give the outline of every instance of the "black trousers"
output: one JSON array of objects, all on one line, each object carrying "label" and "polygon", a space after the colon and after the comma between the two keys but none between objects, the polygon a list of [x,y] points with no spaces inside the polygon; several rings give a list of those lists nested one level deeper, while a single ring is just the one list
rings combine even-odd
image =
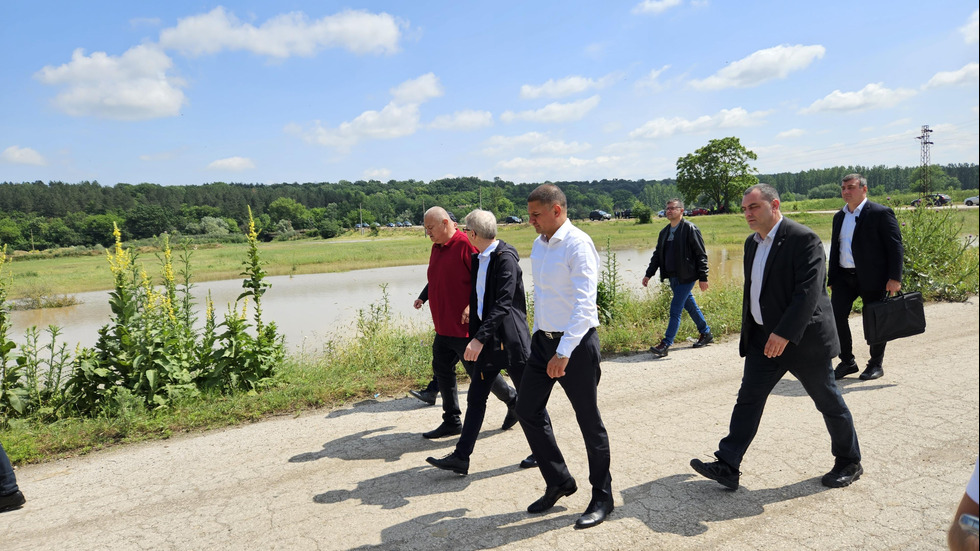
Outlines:
[{"label": "black trousers", "polygon": [[[488,367],[476,371],[471,376],[471,381],[467,396],[467,407],[460,437],[455,449],[457,456],[468,459],[472,453],[484,420],[488,398],[495,383],[500,377],[501,369]],[[519,395],[524,368],[524,363],[510,365],[507,369]]]},{"label": "black trousers", "polygon": [[769,359],[763,352],[768,336],[761,327],[752,323],[741,385],[731,418],[729,434],[721,440],[716,456],[737,470],[747,449],[756,435],[767,399],[773,388],[788,370],[799,380],[823,417],[831,439],[831,453],[840,462],[860,462],[861,456],[858,441],[851,414],[842,397],[836,383],[830,358],[792,365],[788,365],[778,357]]},{"label": "black trousers", "polygon": [[536,459],[548,487],[561,485],[571,477],[562,454],[557,445],[546,407],[556,382],[562,387],[573,408],[586,445],[593,499],[612,499],[610,467],[610,451],[607,432],[601,419],[597,403],[597,387],[601,375],[598,337],[593,327],[571,354],[564,376],[555,380],[547,375],[547,363],[554,355],[559,343],[559,338],[549,339],[543,331],[537,331],[532,335],[531,354],[525,369],[518,396],[517,413],[532,452]]},{"label": "black trousers", "polygon": [[[471,339],[466,337],[450,337],[436,334],[433,341],[432,350],[433,355],[432,366],[438,384],[443,406],[443,421],[452,424],[459,425],[461,412],[458,396],[455,366],[458,362],[462,362],[467,373],[473,378],[473,363],[463,360],[463,355],[466,346]],[[517,396],[516,390],[508,384],[498,373],[492,381],[491,392],[499,399],[510,406],[515,403]]]},{"label": "black trousers", "polygon": [[[842,361],[847,362],[854,360],[852,335],[848,323],[848,319],[854,302],[860,296],[865,305],[883,300],[887,293],[883,290],[862,290],[858,288],[858,282],[855,270],[844,270],[841,277],[837,278],[832,288],[831,299],[841,350],[839,357]],[[882,366],[886,343],[870,344],[870,357],[868,365]]]}]

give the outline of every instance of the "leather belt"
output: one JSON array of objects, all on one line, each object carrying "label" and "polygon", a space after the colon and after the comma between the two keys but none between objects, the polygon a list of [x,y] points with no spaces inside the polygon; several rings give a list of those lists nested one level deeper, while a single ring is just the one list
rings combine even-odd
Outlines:
[{"label": "leather belt", "polygon": [[545,336],[547,338],[550,340],[560,339],[563,335],[563,332],[545,331],[541,331]]}]

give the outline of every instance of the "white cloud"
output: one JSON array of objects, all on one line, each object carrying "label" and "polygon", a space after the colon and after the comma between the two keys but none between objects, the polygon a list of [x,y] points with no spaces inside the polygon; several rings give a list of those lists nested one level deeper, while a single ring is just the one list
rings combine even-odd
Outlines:
[{"label": "white cloud", "polygon": [[363,172],[363,177],[368,180],[374,180],[385,181],[390,179],[391,170],[383,168],[378,168],[374,169],[368,169]]},{"label": "white cloud", "polygon": [[473,130],[481,128],[488,127],[493,125],[493,115],[488,111],[464,110],[455,112],[451,115],[441,115],[436,117],[428,126],[430,128],[442,130]]},{"label": "white cloud", "polygon": [[162,23],[161,19],[152,17],[136,17],[129,20],[129,23],[132,28],[149,27],[159,27]]},{"label": "white cloud", "polygon": [[808,107],[800,111],[800,113],[814,113],[828,111],[860,111],[870,109],[891,107],[915,95],[914,90],[900,88],[893,90],[886,88],[880,83],[871,83],[856,92],[843,92],[836,90],[821,99],[815,101]]},{"label": "white cloud", "polygon": [[945,71],[936,73],[923,87],[925,89],[948,86],[968,84],[976,84],[980,78],[980,64],[974,62],[966,65],[960,69],[955,71]]},{"label": "white cloud", "polygon": [[248,158],[237,156],[215,160],[206,167],[213,170],[242,171],[256,168],[254,162]]},{"label": "white cloud", "polygon": [[406,81],[391,89],[390,90],[394,102],[401,104],[418,104],[434,98],[442,96],[444,92],[441,84],[438,78],[431,72],[414,79]]},{"label": "white cloud", "polygon": [[682,4],[682,0],[644,0],[632,8],[632,13],[637,14],[652,14],[656,15],[662,13],[670,8],[678,6]]},{"label": "white cloud", "polygon": [[600,95],[594,95],[588,98],[569,103],[551,103],[540,109],[517,112],[507,111],[501,115],[501,120],[508,123],[517,120],[523,120],[532,122],[557,123],[570,122],[580,120],[600,103]]},{"label": "white cloud", "polygon": [[776,135],[776,139],[780,139],[795,138],[800,137],[806,134],[806,130],[796,128],[780,132]]},{"label": "white cloud", "polygon": [[562,140],[554,140],[542,143],[533,147],[530,152],[537,154],[550,155],[570,155],[586,151],[592,147],[589,143],[570,142],[566,142]]},{"label": "white cloud", "polygon": [[670,67],[670,65],[665,65],[659,69],[653,69],[648,74],[636,81],[635,87],[639,90],[647,89],[655,92],[660,90],[663,88],[663,84],[658,81],[658,77]]},{"label": "white cloud", "polygon": [[14,145],[7,148],[0,153],[0,162],[15,164],[21,164],[41,166],[47,164],[42,155],[35,150],[28,147],[21,147]]},{"label": "white cloud", "polygon": [[590,159],[570,156],[566,157],[547,157],[531,158],[517,157],[496,163],[496,170],[510,180],[528,182],[547,180],[576,179],[587,179],[608,176],[611,171],[618,170],[622,159],[614,156],[601,156]]},{"label": "white cloud", "polygon": [[110,56],[103,52],[96,52],[87,57],[82,49],[76,49],[73,53],[71,62],[57,67],[46,66],[35,74],[35,78],[45,84],[63,86],[64,90],[52,100],[56,108],[72,116],[92,116],[121,120],[140,120],[178,115],[186,99],[181,89],[185,84],[182,79],[169,75],[173,65],[172,59],[153,45],[140,45],[130,49],[120,56]]},{"label": "white cloud", "polygon": [[980,39],[980,10],[975,10],[966,24],[959,28],[960,33],[963,35],[965,43],[970,44],[977,43]]},{"label": "white cloud", "polygon": [[527,85],[521,85],[520,96],[524,99],[534,99],[542,97],[553,98],[559,98],[595,89],[600,89],[609,85],[614,77],[610,74],[599,79],[595,79],[578,76],[570,76],[557,80],[551,79],[539,86]]},{"label": "white cloud", "polygon": [[773,79],[784,78],[790,73],[805,68],[816,59],[822,58],[826,50],[822,45],[780,45],[774,47],[757,51],[744,58],[730,64],[706,79],[690,81],[691,86],[698,89],[715,90],[733,87],[752,87]]},{"label": "white cloud", "polygon": [[239,21],[236,16],[220,6],[207,13],[179,19],[177,26],[161,31],[159,41],[163,47],[176,50],[188,55],[214,54],[226,50],[244,50],[260,55],[282,58],[293,56],[311,56],[325,48],[343,48],[355,54],[389,54],[397,52],[402,28],[405,24],[387,13],[370,13],[365,11],[347,10],[312,21],[302,12],[294,12],[278,15],[257,26]]},{"label": "white cloud", "polygon": [[521,147],[531,147],[548,141],[548,136],[538,132],[529,132],[516,136],[508,136],[496,135],[491,137],[485,142],[486,146],[483,153],[489,156],[494,156]]},{"label": "white cloud", "polygon": [[740,107],[730,109],[723,109],[713,116],[705,115],[693,120],[676,117],[669,119],[661,117],[647,122],[629,133],[629,137],[653,139],[664,138],[677,134],[701,132],[716,129],[738,128],[758,125],[764,123],[764,118],[771,112],[767,111],[756,111],[751,113]]}]

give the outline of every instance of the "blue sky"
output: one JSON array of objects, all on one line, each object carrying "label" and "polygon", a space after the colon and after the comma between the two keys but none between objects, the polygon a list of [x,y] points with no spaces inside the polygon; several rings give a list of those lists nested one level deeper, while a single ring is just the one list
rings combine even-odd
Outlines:
[{"label": "blue sky", "polygon": [[717,137],[736,136],[760,157],[754,164],[762,173],[854,164],[918,165],[920,126],[931,125],[933,163],[978,162],[978,3],[959,1],[787,2],[783,1],[653,0],[625,2],[434,1],[337,3],[322,1],[169,2],[2,0],[0,8],[0,181],[84,181],[194,185],[213,181],[266,183],[410,179],[427,181],[448,176],[498,177],[517,182],[614,178],[657,179],[674,177],[677,160]]}]

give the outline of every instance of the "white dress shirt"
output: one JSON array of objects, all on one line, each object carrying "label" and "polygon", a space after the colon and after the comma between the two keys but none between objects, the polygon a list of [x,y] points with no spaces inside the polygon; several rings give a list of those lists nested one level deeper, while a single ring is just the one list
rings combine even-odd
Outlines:
[{"label": "white dress shirt", "polygon": [[479,253],[478,259],[479,263],[476,284],[476,290],[478,306],[477,311],[477,315],[482,321],[483,317],[483,307],[489,261],[491,253],[497,248],[500,240],[494,240],[483,252]]},{"label": "white dress shirt", "polygon": [[564,332],[556,352],[569,357],[590,328],[598,326],[597,291],[600,259],[592,240],[587,234],[566,220],[547,242],[540,234],[534,241],[531,256],[534,291],[534,330]]},{"label": "white dress shirt", "polygon": [[757,248],[753,260],[751,273],[750,296],[750,312],[756,324],[763,325],[763,320],[760,303],[761,289],[765,271],[766,262],[772,248],[773,241],[779,226],[783,220],[781,216],[780,218],[768,233],[766,238],[762,239],[758,233],[753,234],[753,238],[757,244]]},{"label": "white dress shirt", "polygon": [[867,202],[867,197],[855,208],[853,213],[849,211],[847,203],[842,209],[844,216],[840,232],[839,239],[840,250],[839,261],[840,266],[844,268],[852,269],[856,267],[854,261],[852,247],[853,235],[856,227],[856,223],[861,211]]}]

